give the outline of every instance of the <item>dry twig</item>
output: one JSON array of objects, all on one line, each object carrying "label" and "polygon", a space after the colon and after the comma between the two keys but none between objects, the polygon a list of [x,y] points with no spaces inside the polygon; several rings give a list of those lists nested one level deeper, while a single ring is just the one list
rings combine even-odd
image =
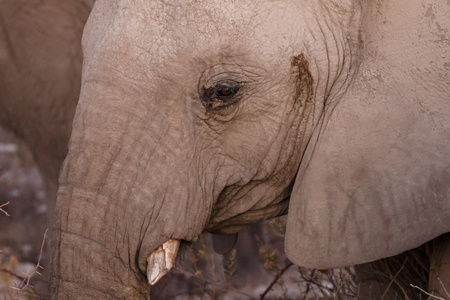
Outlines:
[{"label": "dry twig", "polygon": [[445,286],[439,277],[438,279],[444,291],[449,298],[450,300],[450,295]]},{"label": "dry twig", "polygon": [[0,205],[0,211],[4,213],[5,215],[9,217],[10,215],[4,210],[1,208],[6,206],[11,202],[7,202],[7,203]]},{"label": "dry twig", "polygon": [[267,288],[262,295],[261,294],[260,300],[263,300],[267,294],[272,288],[276,283],[283,275],[293,264],[292,262],[288,262],[285,267],[276,275],[274,279]]},{"label": "dry twig", "polygon": [[446,300],[450,299],[450,295],[445,286],[439,277],[438,279],[440,283],[443,288],[444,291],[449,298],[447,299],[446,299],[442,297],[436,296],[432,294],[427,292],[421,288],[412,284],[410,286],[414,288],[418,289],[427,295],[431,298],[441,300]]},{"label": "dry twig", "polygon": [[412,284],[410,286],[419,290],[432,298],[440,300],[445,300],[447,299],[437,296],[433,295],[427,292],[421,288]]},{"label": "dry twig", "polygon": [[404,268],[406,263],[408,260],[408,258],[406,258],[403,263],[401,267],[398,271],[393,277],[391,275],[390,281],[382,297],[383,300],[384,298],[388,292],[393,283],[397,283],[395,284],[401,289],[404,294],[404,295],[407,299],[407,294],[403,287],[402,288],[401,284],[398,284],[396,279],[397,279],[399,275]]},{"label": "dry twig", "polygon": [[34,287],[30,282],[31,278],[36,274],[37,274],[41,276],[43,275],[39,272],[41,268],[43,271],[44,269],[40,263],[42,256],[43,250],[45,243],[46,237],[48,232],[48,228],[44,234],[43,240],[42,242],[38,260],[35,267],[31,270],[33,271],[28,270],[24,275],[23,279],[21,283],[18,287],[14,286],[10,286],[10,289],[11,288],[18,291],[23,291],[27,289],[35,293],[34,288]]},{"label": "dry twig", "polygon": [[[311,289],[312,280],[310,279],[314,278],[315,275],[317,271],[317,269],[313,269],[312,271],[311,269],[311,274],[309,275],[309,279],[304,281],[307,282],[305,294],[303,300],[306,300]],[[302,276],[303,278],[303,273]]]}]

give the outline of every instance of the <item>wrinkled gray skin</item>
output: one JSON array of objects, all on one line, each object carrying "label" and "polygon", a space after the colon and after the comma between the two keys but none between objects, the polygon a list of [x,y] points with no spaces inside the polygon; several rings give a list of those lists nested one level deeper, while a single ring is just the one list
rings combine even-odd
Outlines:
[{"label": "wrinkled gray skin", "polygon": [[[124,1],[98,0],[83,35],[84,65],[81,95],[74,122],[68,156],[60,178],[61,184],[57,207],[59,249],[55,253],[55,298],[147,298],[149,287],[146,283],[147,257],[170,238],[193,242],[203,230],[232,234],[246,224],[285,213],[289,205],[286,251],[292,261],[303,266],[325,268],[361,263],[393,255],[418,246],[449,231],[450,119],[448,67],[449,4],[445,1],[248,1]],[[226,85],[239,90],[232,96],[220,98]]]},{"label": "wrinkled gray skin", "polygon": [[[150,291],[146,276],[148,255],[169,239],[194,241],[203,230],[219,233],[233,233],[249,223],[286,213],[289,207],[286,250],[292,261],[301,266],[324,268],[356,264],[394,255],[416,247],[450,230],[449,177],[450,126],[449,83],[449,5],[443,1],[262,1],[150,1],[98,0],[83,35],[84,63],[81,95],[74,122],[69,151],[61,177],[55,232],[53,292],[54,299],[147,299]],[[449,285],[450,253],[448,235],[431,243],[431,288],[443,294],[437,276]],[[235,96],[218,98],[225,85],[239,88]]]}]

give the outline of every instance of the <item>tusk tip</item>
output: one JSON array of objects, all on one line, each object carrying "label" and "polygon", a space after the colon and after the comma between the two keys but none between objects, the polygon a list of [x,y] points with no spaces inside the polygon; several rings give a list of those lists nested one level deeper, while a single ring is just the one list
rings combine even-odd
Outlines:
[{"label": "tusk tip", "polygon": [[179,240],[170,239],[157,249],[148,256],[147,261],[147,275],[150,286],[156,284],[164,275],[168,273],[173,266],[175,262],[180,242]]}]

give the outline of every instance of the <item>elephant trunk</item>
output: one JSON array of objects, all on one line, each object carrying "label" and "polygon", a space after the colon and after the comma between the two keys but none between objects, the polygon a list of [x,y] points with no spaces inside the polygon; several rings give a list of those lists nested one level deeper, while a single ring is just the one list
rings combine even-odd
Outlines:
[{"label": "elephant trunk", "polygon": [[[199,176],[193,176],[193,159],[188,152],[179,149],[189,149],[189,136],[183,133],[186,125],[181,114],[170,110],[172,106],[161,106],[150,111],[139,106],[138,96],[127,95],[127,99],[136,99],[135,103],[123,108],[121,98],[111,97],[102,97],[100,91],[104,91],[108,84],[92,81],[84,84],[75,118],[69,150],[60,178],[60,187],[57,204],[53,260],[53,295],[57,299],[149,299],[150,283],[156,282],[172,266],[180,240],[194,241],[201,232],[208,218],[208,213],[199,215],[199,211],[211,211],[212,202],[192,201],[194,197],[203,198],[205,192],[197,182]],[[175,246],[166,247],[166,241],[176,240]]]},{"label": "elephant trunk", "polygon": [[[60,230],[55,230],[54,234],[52,282],[52,299],[149,299],[150,291],[149,285],[145,283],[145,277],[135,269],[132,262],[126,261],[127,257],[123,255],[123,251],[116,248],[111,240],[114,234],[115,227],[111,222],[113,218],[105,218],[104,223],[98,224],[100,228],[91,223],[99,221],[100,217],[91,206],[100,205],[94,202],[106,201],[105,197],[96,197],[93,192],[85,191],[66,187],[59,190],[59,202],[64,198],[64,202],[59,204],[56,223],[61,225]],[[93,212],[84,217],[74,211],[80,211],[85,209]],[[130,252],[129,260],[133,256]],[[92,217],[92,221],[86,220]]]}]

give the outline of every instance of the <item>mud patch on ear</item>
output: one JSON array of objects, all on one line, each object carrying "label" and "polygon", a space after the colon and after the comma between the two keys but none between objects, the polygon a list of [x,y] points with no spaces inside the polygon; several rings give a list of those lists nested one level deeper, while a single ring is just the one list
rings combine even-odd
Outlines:
[{"label": "mud patch on ear", "polygon": [[314,95],[313,84],[314,80],[309,69],[309,63],[303,53],[293,57],[291,61],[292,66],[295,85],[295,102],[300,103],[301,107],[305,107],[307,103],[313,102],[313,93]]}]

